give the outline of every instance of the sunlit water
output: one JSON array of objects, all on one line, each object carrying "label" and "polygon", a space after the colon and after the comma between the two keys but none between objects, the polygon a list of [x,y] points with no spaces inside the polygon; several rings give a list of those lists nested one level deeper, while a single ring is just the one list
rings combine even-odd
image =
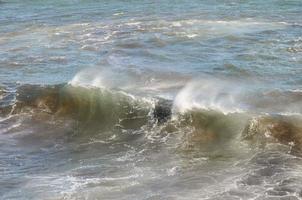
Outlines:
[{"label": "sunlit water", "polygon": [[187,200],[200,199],[302,199],[302,194],[302,18],[302,4],[301,0],[233,1],[220,0],[212,1],[146,1],[83,1],[1,0],[0,5],[0,198],[5,199],[167,199]]}]

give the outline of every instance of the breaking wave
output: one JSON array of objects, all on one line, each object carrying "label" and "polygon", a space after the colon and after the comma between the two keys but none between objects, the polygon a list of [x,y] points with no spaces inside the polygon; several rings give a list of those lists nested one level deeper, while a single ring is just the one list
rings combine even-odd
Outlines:
[{"label": "breaking wave", "polygon": [[297,90],[280,90],[260,87],[259,83],[255,81],[251,82],[240,80],[232,81],[215,78],[202,77],[199,79],[188,83],[177,95],[174,102],[174,109],[181,112],[185,112],[188,110],[200,109],[211,110],[217,110],[226,114],[229,113],[243,113],[245,112],[257,114],[272,114],[291,115],[295,114],[299,115],[302,114],[302,93]]},{"label": "breaking wave", "polygon": [[[277,143],[288,145],[295,150],[300,150],[302,146],[302,116],[297,114],[285,115],[280,113],[256,112],[261,106],[252,110],[244,109],[238,101],[242,96],[241,90],[233,84],[220,83],[210,84],[206,82],[192,82],[177,95],[174,102],[169,100],[156,97],[152,98],[144,98],[131,95],[122,91],[91,87],[87,88],[68,84],[63,84],[50,86],[28,85],[19,86],[14,92],[1,88],[1,114],[2,118],[19,115],[26,113],[32,116],[45,114],[44,120],[65,120],[72,119],[82,128],[89,132],[118,129],[123,131],[132,130],[150,130],[144,132],[148,138],[163,138],[170,134],[181,135],[178,142],[185,148],[189,148],[198,146],[209,147],[213,144],[224,144],[234,141],[247,141],[251,144],[260,147],[267,143]],[[288,105],[279,110],[288,112],[292,110],[284,110],[298,106],[301,95],[297,91],[282,93],[269,93],[268,97],[264,97],[251,105],[255,106],[262,102],[268,103],[269,94],[273,97],[287,96]],[[267,108],[272,110],[285,100],[281,98],[271,98],[273,106]],[[193,91],[198,91],[194,95]]]}]

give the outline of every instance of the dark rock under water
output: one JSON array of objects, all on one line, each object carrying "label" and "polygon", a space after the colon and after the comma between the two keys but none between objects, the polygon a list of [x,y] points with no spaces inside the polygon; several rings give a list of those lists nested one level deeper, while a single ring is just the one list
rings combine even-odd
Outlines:
[{"label": "dark rock under water", "polygon": [[172,112],[173,101],[164,99],[158,99],[156,102],[154,110],[154,118],[156,118],[160,124],[161,123],[168,121],[171,118]]}]

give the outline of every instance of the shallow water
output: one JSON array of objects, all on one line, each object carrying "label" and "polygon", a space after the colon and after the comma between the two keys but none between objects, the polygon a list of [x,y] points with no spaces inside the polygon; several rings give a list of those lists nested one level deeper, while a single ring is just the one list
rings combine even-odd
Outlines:
[{"label": "shallow water", "polygon": [[258,1],[175,1],[64,1],[2,0],[0,5],[0,196],[4,199],[208,199],[302,199],[302,161],[301,157],[302,139],[302,66],[302,3],[297,0],[284,1],[278,0]]}]

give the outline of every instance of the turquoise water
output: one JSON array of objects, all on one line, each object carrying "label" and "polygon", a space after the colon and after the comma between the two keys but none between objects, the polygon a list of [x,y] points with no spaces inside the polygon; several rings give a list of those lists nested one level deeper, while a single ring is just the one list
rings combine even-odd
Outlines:
[{"label": "turquoise water", "polygon": [[164,1],[125,1],[117,0],[105,1],[75,0],[71,1],[13,0],[1,0],[0,5],[0,196],[4,199],[298,199],[302,198],[301,178],[302,120],[302,2],[298,0],[245,1],[241,0]]}]

